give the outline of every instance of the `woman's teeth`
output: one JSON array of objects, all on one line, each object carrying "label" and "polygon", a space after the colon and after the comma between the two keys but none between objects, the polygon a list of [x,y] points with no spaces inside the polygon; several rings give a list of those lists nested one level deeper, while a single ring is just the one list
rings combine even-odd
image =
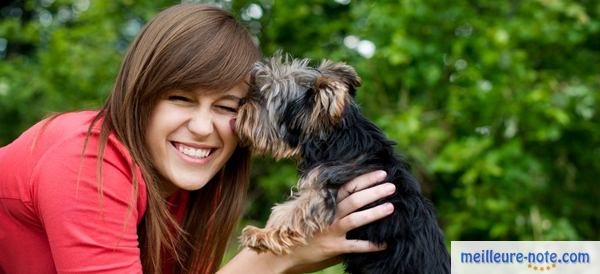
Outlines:
[{"label": "woman's teeth", "polygon": [[177,147],[178,150],[184,154],[191,157],[196,158],[203,158],[207,157],[210,153],[212,149],[198,149],[189,147],[179,144]]}]

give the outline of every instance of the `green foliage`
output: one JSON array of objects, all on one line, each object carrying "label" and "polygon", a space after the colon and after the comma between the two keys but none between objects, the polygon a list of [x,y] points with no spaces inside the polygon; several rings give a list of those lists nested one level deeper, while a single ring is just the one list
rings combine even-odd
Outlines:
[{"label": "green foliage", "polygon": [[171,1],[153,1],[151,5],[139,5],[132,2],[104,1],[33,1],[13,2],[1,8],[0,39],[6,40],[6,48],[0,47],[1,62],[0,66],[0,144],[6,144],[16,137],[25,129],[49,113],[99,107],[110,90],[115,76],[118,71],[121,57],[129,42],[145,21],[162,8],[171,4]]},{"label": "green foliage", "polygon": [[[280,1],[256,0],[221,2],[248,25],[267,56],[280,49],[297,57],[324,58],[347,62],[356,68],[364,81],[356,97],[365,113],[384,129],[410,161],[426,195],[434,201],[448,240],[599,240],[598,198],[600,194],[596,179],[600,177],[600,123],[597,107],[600,95],[600,2],[567,0],[497,1],[438,0],[366,1]],[[49,112],[98,107],[109,92],[122,55],[129,42],[145,21],[173,1],[91,1],[67,0],[38,2],[30,0],[3,5],[0,27],[0,144],[6,144],[33,123]],[[272,204],[285,199],[296,179],[295,168],[291,162],[274,162],[258,157],[254,164],[254,176],[246,222],[265,222]],[[374,44],[374,53],[361,51]]]},{"label": "green foliage", "polygon": [[[280,48],[296,56],[342,60],[356,67],[364,82],[356,97],[366,114],[384,129],[413,164],[414,171],[422,182],[424,191],[435,203],[448,240],[552,240],[599,239],[596,197],[600,194],[594,178],[599,177],[600,136],[596,106],[599,100],[600,40],[600,5],[595,1],[453,1],[358,1],[345,5],[330,1],[315,1],[288,3],[262,1],[265,16],[258,20],[263,28],[257,35],[267,56]],[[372,41],[376,48],[374,56],[362,56],[351,40]]]}]

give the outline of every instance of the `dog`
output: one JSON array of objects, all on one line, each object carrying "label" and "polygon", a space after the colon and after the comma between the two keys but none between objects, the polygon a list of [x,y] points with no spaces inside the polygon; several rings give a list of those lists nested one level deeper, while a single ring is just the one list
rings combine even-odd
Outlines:
[{"label": "dog", "polygon": [[277,54],[271,58],[256,64],[251,74],[249,95],[243,101],[238,111],[236,129],[242,145],[250,146],[254,153],[263,154],[271,153],[276,159],[293,157],[299,160],[299,181],[290,200],[274,207],[271,216],[264,229],[251,226],[244,228],[240,240],[241,244],[259,252],[269,251],[275,254],[287,254],[292,247],[305,244],[316,233],[324,229],[334,221],[337,192],[343,184],[360,175],[375,170],[385,170],[388,174],[385,182],[393,182],[396,187],[395,193],[364,208],[370,208],[389,201],[394,205],[394,212],[385,218],[347,232],[347,238],[367,240],[377,244],[387,244],[386,250],[370,253],[342,255],[347,273],[401,274],[441,274],[450,272],[449,256],[445,245],[442,231],[438,225],[432,203],[422,196],[419,184],[409,171],[410,167],[393,149],[395,143],[387,139],[381,130],[362,115],[354,99],[356,88],[360,86],[361,80],[353,68],[345,64],[325,60],[316,68],[310,67],[308,59],[295,59]]}]

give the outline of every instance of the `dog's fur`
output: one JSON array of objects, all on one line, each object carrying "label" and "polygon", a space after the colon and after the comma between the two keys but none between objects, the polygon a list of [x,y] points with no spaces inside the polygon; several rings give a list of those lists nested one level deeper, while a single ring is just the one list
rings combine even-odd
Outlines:
[{"label": "dog's fur", "polygon": [[354,100],[355,88],[360,85],[360,79],[353,68],[345,64],[323,61],[317,69],[308,66],[308,60],[291,60],[277,55],[264,63],[258,63],[252,73],[251,92],[240,108],[236,126],[242,144],[250,145],[258,154],[270,153],[276,158],[297,157],[300,161],[299,171],[301,178],[298,183],[297,190],[288,202],[275,206],[266,228],[246,227],[241,235],[241,244],[260,252],[268,251],[278,254],[286,254],[292,246],[305,244],[310,237],[334,222],[337,192],[342,185],[358,176],[374,170],[386,170],[388,175],[385,181],[396,184],[396,191],[393,195],[364,207],[368,208],[390,201],[395,209],[392,215],[353,230],[347,234],[347,238],[368,240],[377,244],[387,243],[387,249],[379,252],[343,255],[347,273],[373,273],[438,274],[449,273],[449,256],[445,247],[442,232],[438,226],[432,204],[420,194],[420,185],[410,173],[408,164],[393,150],[394,143],[386,138],[381,130],[363,116]]}]

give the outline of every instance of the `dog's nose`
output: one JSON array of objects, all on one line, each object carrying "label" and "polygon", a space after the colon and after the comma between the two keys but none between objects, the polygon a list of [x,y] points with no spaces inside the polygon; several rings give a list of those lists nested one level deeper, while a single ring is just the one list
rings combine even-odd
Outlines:
[{"label": "dog's nose", "polygon": [[233,133],[235,134],[236,132],[236,118],[232,118],[229,122],[230,127]]}]

